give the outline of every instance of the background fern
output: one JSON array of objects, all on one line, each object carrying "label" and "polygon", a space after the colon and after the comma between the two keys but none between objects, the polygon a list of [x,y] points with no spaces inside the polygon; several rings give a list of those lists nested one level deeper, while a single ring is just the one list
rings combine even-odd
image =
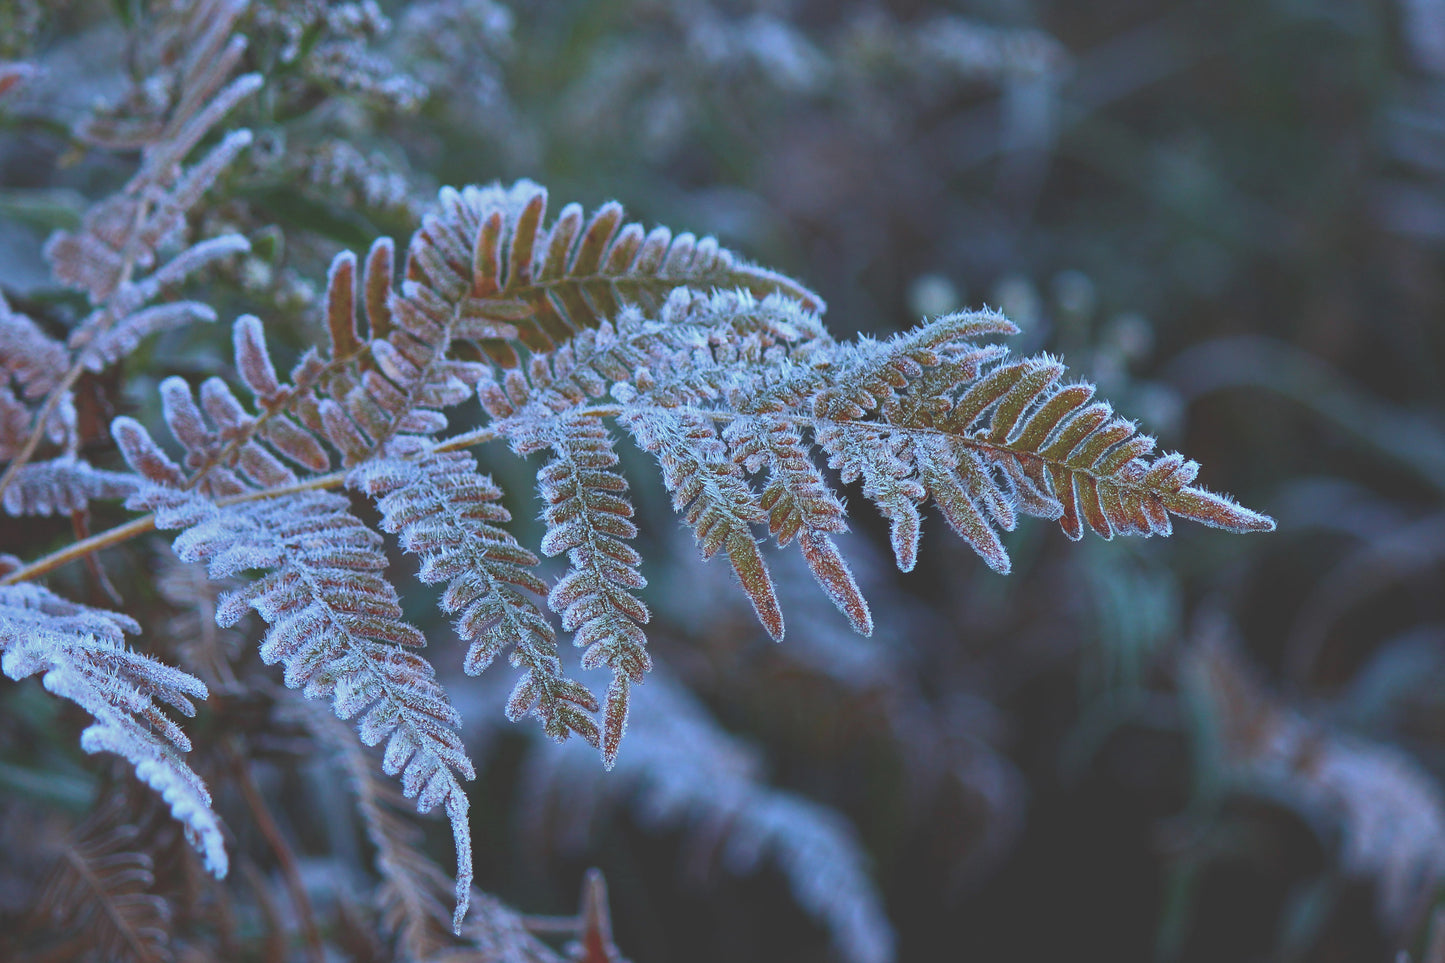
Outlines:
[{"label": "background fern", "polygon": [[[7,623],[0,748],[0,957],[472,959],[906,959],[947,954],[1036,959],[1089,949],[1119,959],[1428,959],[1445,928],[1438,917],[1439,438],[1437,3],[1073,5],[723,4],[155,0],[127,5],[17,1],[0,9],[0,420]],[[51,900],[68,852],[119,868],[109,892],[136,909],[130,939]],[[1271,538],[1222,538],[1178,518],[1262,527],[1202,479],[1281,519]],[[127,540],[86,556],[54,553],[117,526]],[[418,818],[408,792],[454,817],[450,825]]]}]

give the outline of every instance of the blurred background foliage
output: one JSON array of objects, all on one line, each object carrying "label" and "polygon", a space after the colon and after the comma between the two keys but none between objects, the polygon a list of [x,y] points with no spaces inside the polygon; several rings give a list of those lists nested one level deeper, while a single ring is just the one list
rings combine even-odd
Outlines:
[{"label": "blurred background foliage", "polygon": [[[1054,350],[1146,429],[1205,464],[1204,482],[1278,518],[1276,534],[1241,538],[1187,526],[1168,541],[1065,542],[1049,525],[1025,521],[1011,539],[1014,575],[994,576],[956,539],[931,538],[908,578],[885,565],[880,520],[862,510],[846,547],[874,604],[879,632],[859,640],[802,575],[777,561],[791,632],[781,647],[767,641],[717,565],[702,565],[671,519],[661,488],[638,491],[661,671],[637,696],[637,718],[615,773],[500,720],[507,680],[447,679],[485,770],[472,791],[479,884],[529,912],[569,912],[585,866],[607,873],[617,942],[634,961],[1047,959],[1086,953],[1105,960],[1444,960],[1445,591],[1445,3],[1440,0],[959,0],[564,0],[330,4],[317,0],[255,0],[243,26],[268,87],[236,112],[258,140],[191,227],[245,231],[255,250],[211,291],[223,314],[252,309],[296,349],[313,341],[324,265],[338,248],[410,231],[439,185],[530,178],[590,207],[615,196],[643,221],[703,233],[804,281],[828,299],[831,330],[885,335],[959,306],[1001,306],[1024,330],[1018,350]],[[33,317],[67,318],[79,307],[53,286],[38,253],[44,237],[125,179],[128,141],[166,56],[141,30],[164,4],[6,0],[0,7],[4,52],[43,71],[7,108],[0,154],[0,287]],[[261,696],[209,720],[276,749],[255,764],[323,906],[339,905],[350,853],[327,825],[313,755]],[[79,813],[93,791],[73,738],[49,736],[55,709],[22,687],[0,693],[25,725],[0,734],[0,783]],[[151,412],[159,377],[225,369],[225,331],[165,336],[135,377],[90,386],[98,410]],[[38,521],[17,530],[37,550],[66,532]],[[0,883],[5,907],[33,872],[10,865]],[[497,480],[526,494],[532,469],[512,464]],[[237,658],[234,672],[270,677],[253,659]],[[514,513],[529,525],[536,508],[522,494]]]}]

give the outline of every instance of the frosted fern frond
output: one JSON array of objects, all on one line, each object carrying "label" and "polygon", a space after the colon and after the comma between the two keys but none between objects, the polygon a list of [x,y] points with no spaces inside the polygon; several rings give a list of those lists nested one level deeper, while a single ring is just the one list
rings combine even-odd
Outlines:
[{"label": "frosted fern frond", "polygon": [[[446,585],[441,604],[469,644],[465,668],[475,675],[505,652],[522,673],[506,706],[510,719],[533,713],[558,740],[577,732],[615,765],[633,691],[651,667],[632,502],[614,445],[612,421],[660,463],[663,483],[705,558],[725,552],[760,622],[781,639],[783,614],[757,538],[764,530],[783,546],[796,542],[812,576],[860,633],[872,631],[872,614],[833,537],[847,530],[843,499],[821,467],[824,462],[876,504],[889,522],[899,567],[913,568],[927,501],[998,572],[1010,567],[1000,536],[1024,513],[1060,520],[1066,532],[1168,534],[1171,513],[1238,531],[1270,529],[1272,521],[1191,485],[1198,467],[1177,455],[1154,456],[1152,441],[1093,398],[1092,386],[1063,384],[1064,365],[1046,356],[1015,361],[991,338],[1017,330],[995,312],[954,313],[887,340],[835,341],[818,318],[819,300],[786,278],[741,264],[711,243],[621,224],[621,210],[610,204],[586,223],[575,206],[544,231],[545,193],[528,183],[449,192],[408,243],[404,280],[396,281],[394,243],[380,238],[363,259],[345,251],[332,262],[325,301],[327,344],[307,351],[283,381],[257,318],[240,317],[233,328],[235,366],[249,399],[214,377],[194,389],[177,377],[161,383],[163,417],[185,454],[178,465],[137,421],[116,418],[111,433],[141,483],[127,505],[152,511],[184,560],[205,562],[213,578],[261,574],[217,604],[216,621],[229,627],[252,607],[270,624],[260,654],[285,666],[287,684],[359,721],[364,743],[387,743],[382,766],[424,810],[445,808],[459,849],[457,927],[470,891],[470,845],[461,780],[473,776],[452,708],[385,578],[382,540],[326,490],[345,483],[376,498],[384,528],[420,559],[421,580]],[[567,556],[568,570],[550,587],[535,576],[536,556],[509,534],[500,491],[461,447],[504,439],[518,455],[544,454],[537,478],[547,530],[537,554]],[[230,243],[220,239],[180,255],[179,264],[117,288],[96,316],[139,318],[160,284]],[[554,629],[535,600],[543,594],[583,652],[581,666],[612,670],[598,726],[599,699],[563,672]],[[447,410],[477,393],[490,421],[446,439]],[[779,804],[761,838],[786,836],[799,811]],[[25,413],[24,386],[12,373],[7,397]],[[107,358],[98,327],[86,350]],[[166,324],[182,307],[131,327]]]},{"label": "frosted fern frond", "polygon": [[151,16],[131,53],[130,82],[111,102],[99,106],[76,125],[76,137],[88,144],[108,150],[146,152],[156,170],[164,170],[185,156],[194,145],[162,148],[184,129],[205,131],[215,120],[206,123],[206,114],[224,113],[235,94],[223,90],[240,65],[248,40],[235,32],[248,6],[247,0],[199,0],[195,2],[158,6],[145,11]]},{"label": "frosted fern frond", "polygon": [[[857,482],[890,522],[895,558],[905,571],[916,562],[923,505],[931,499],[945,519],[997,572],[1011,567],[998,532],[1014,529],[1020,512],[1060,520],[1066,534],[1077,539],[1086,524],[1099,534],[1169,534],[1171,513],[1235,531],[1268,530],[1273,521],[1190,484],[1199,466],[1177,455],[1153,456],[1154,441],[1094,398],[1092,385],[1059,385],[1065,366],[1048,356],[1011,361],[1004,346],[976,339],[1018,330],[996,312],[967,312],[940,318],[884,341],[835,342],[786,299],[678,290],[665,303],[656,322],[633,309],[550,365],[537,362],[478,388],[497,430],[515,440],[536,437],[607,393],[620,402],[615,414],[643,448],[658,457],[669,492],[707,558],[724,548],[763,625],[777,638],[784,627],[772,584],[751,528],[764,519],[782,544],[796,537],[818,582],[860,631],[870,627],[867,605],[829,536],[845,529],[842,503],[812,459],[816,447],[846,482]],[[767,469],[768,485],[760,495],[745,475]]]},{"label": "frosted fern frond", "polygon": [[[284,384],[271,361],[260,322],[245,316],[235,326],[236,365],[257,406],[252,414],[218,378],[204,384],[199,398],[186,398],[184,385],[174,379],[162,385],[169,426],[187,450],[188,484],[218,496],[278,484],[287,462],[318,472],[330,466],[328,447],[340,453],[344,465],[360,464],[399,435],[433,436],[448,424],[439,410],[464,400],[489,367],[454,357],[454,350],[470,343],[505,364],[518,364],[512,343],[551,347],[597,325],[620,304],[656,306],[676,284],[738,285],[816,305],[822,302],[788,279],[738,262],[714,243],[654,230],[645,243],[628,241],[642,229],[633,224],[618,230],[620,207],[608,206],[583,229],[575,205],[548,231],[540,227],[546,192],[524,181],[509,192],[497,187],[442,192],[439,212],[428,216],[407,247],[405,281],[393,285],[393,243],[384,237],[371,247],[360,279],[355,256],[345,251],[331,264],[325,304],[329,351],[307,351]],[[584,386],[623,376],[641,356],[592,359],[610,367],[591,373],[560,353],[551,359],[554,382],[568,376]],[[794,316],[811,318],[809,336],[822,332],[814,317],[794,307]],[[538,373],[549,361],[540,353],[532,359]],[[552,328],[541,340],[527,333]]]},{"label": "frosted fern frond", "polygon": [[[127,288],[134,268],[149,268],[155,263],[157,251],[181,230],[185,215],[252,139],[249,130],[231,131],[199,161],[172,183],[173,169],[145,164],[124,190],[89,209],[78,232],[60,231],[51,237],[43,250],[57,280],[88,293],[93,304],[102,305]],[[214,258],[216,252],[203,247],[186,252],[155,272],[151,288],[177,281]],[[185,131],[181,142],[168,141],[157,145],[167,163],[178,164],[206,131]],[[232,96],[223,105],[227,111],[234,103],[260,86],[259,76],[249,75],[234,82]],[[71,343],[74,348],[83,332],[105,330],[98,316],[78,330]],[[243,238],[232,234],[226,238],[232,250],[248,250]],[[209,125],[220,121],[220,114],[204,117]],[[133,295],[125,300],[136,302],[150,299]]]},{"label": "frosted fern frond", "polygon": [[507,189],[498,185],[441,191],[438,213],[427,217],[408,254],[407,277],[433,290],[468,318],[513,326],[514,338],[473,337],[490,358],[508,368],[520,363],[511,339],[532,351],[545,353],[572,339],[578,331],[614,317],[624,304],[633,304],[652,315],[672,289],[686,285],[700,290],[740,288],[761,296],[777,292],[820,311],[822,299],[787,277],[742,261],[708,237],[699,240],[689,233],[675,236],[662,226],[648,232],[638,223],[624,223],[623,207],[610,201],[586,219],[579,204],[567,204],[550,227],[542,227],[548,199],[546,189],[523,179]]},{"label": "frosted fern frond", "polygon": [[851,827],[838,813],[762,782],[749,749],[724,732],[676,681],[656,673],[646,699],[638,703],[629,738],[629,747],[610,776],[600,775],[590,754],[577,751],[577,745],[537,746],[528,762],[523,810],[530,814],[530,832],[540,833],[552,808],[564,807],[574,834],[579,820],[603,803],[627,801],[644,826],[662,830],[683,827],[697,842],[697,851],[736,875],[753,873],[770,858],[787,879],[800,906],[828,929],[837,956],[852,963],[887,963],[894,958],[894,935],[879,895],[867,874],[867,859]]},{"label": "frosted fern frond", "polygon": [[[647,585],[638,568],[642,557],[628,543],[637,533],[626,480],[618,470],[611,436],[600,418],[573,414],[540,424],[534,433],[520,428],[512,440],[520,455],[547,448],[553,455],[537,474],[547,531],[540,548],[549,557],[566,553],[570,568],[548,593],[548,606],[562,617],[564,628],[574,632],[574,644],[584,648],[583,668],[609,667],[614,673],[605,702],[600,740],[605,764],[613,764],[626,725],[631,684],[640,683],[652,664],[642,627],[651,617],[646,605],[632,593]],[[509,700],[507,714],[514,719],[530,710],[540,697],[540,689],[523,678]]]},{"label": "frosted fern frond", "polygon": [[184,161],[236,105],[260,88],[263,79],[255,73],[233,78],[246,48],[246,38],[235,34],[236,23],[246,7],[244,0],[207,0],[186,6],[180,28],[158,29],[155,35],[170,47],[157,52],[158,70],[130,91],[136,101],[153,107],[158,89],[166,92],[158,112],[117,126],[94,117],[81,124],[77,134],[84,140],[113,148],[141,150],[141,165],[122,191],[89,209],[78,232],[58,231],[46,245],[45,254],[57,279],[87,292],[94,304],[101,305],[126,286],[134,269],[149,269],[155,262],[157,252],[180,234],[187,214],[252,139],[250,130],[230,130],[190,168],[182,167]]},{"label": "frosted fern frond", "polygon": [[420,579],[428,583],[447,582],[441,608],[455,617],[458,635],[470,643],[463,668],[469,676],[481,674],[502,651],[510,650],[511,664],[524,670],[509,703],[509,716],[514,719],[529,711],[541,718],[547,735],[560,739],[575,731],[594,746],[599,742],[596,725],[589,714],[599,707],[588,688],[566,677],[557,654],[555,629],[531,598],[548,594],[546,586],[532,571],[539,560],[502,527],[511,516],[498,502],[502,493],[487,476],[479,475],[476,460],[466,452],[428,452],[412,458],[384,458],[365,463],[351,472],[347,483],[377,497],[384,530],[398,534],[402,548],[421,557]]},{"label": "frosted fern frond", "polygon": [[123,499],[135,490],[134,476],[94,468],[87,462],[69,454],[44,462],[32,462],[21,467],[0,501],[5,513],[10,516],[67,514],[83,510],[92,499]]},{"label": "frosted fern frond", "polygon": [[207,698],[207,689],[199,679],[126,648],[122,634],[138,632],[140,627],[127,616],[72,603],[36,585],[0,585],[0,668],[14,681],[42,673],[42,683],[49,692],[76,703],[97,720],[82,733],[81,746],[87,753],[110,752],[122,756],[134,767],[137,777],[162,796],[213,874],[224,876],[228,865],[219,821],[211,808],[211,796],[201,779],[181,758],[191,747],[188,737],[157,703],[168,705],[189,718],[195,714],[194,700]]},{"label": "frosted fern frond", "polygon": [[[446,356],[461,322],[457,312],[427,289],[408,281],[400,292],[393,289],[394,245],[384,237],[370,248],[360,279],[354,254],[345,251],[334,259],[329,272],[325,310],[329,344],[327,352],[308,350],[292,370],[289,384],[279,378],[259,319],[244,315],[233,324],[234,363],[255,404],[251,411],[220,378],[210,378],[194,393],[181,378],[167,379],[161,387],[168,427],[185,448],[185,485],[221,497],[295,481],[295,469],[317,472],[329,469],[337,452],[343,465],[355,465],[379,453],[391,440],[404,435],[429,436],[446,428],[447,420],[440,410],[467,399],[485,367]],[[507,333],[509,329],[487,329],[490,334]]]},{"label": "frosted fern frond", "polygon": [[[602,419],[614,416],[659,463],[675,508],[694,533],[704,558],[725,551],[764,628],[780,639],[784,624],[773,584],[752,527],[765,521],[781,545],[796,539],[815,579],[860,632],[872,630],[868,606],[831,536],[847,530],[843,504],[814,459],[817,448],[845,482],[862,481],[862,492],[888,520],[899,568],[913,568],[927,501],[999,573],[1011,566],[998,532],[1014,529],[1020,512],[1060,520],[1070,538],[1081,537],[1084,522],[1107,539],[1115,533],[1168,534],[1170,512],[1236,531],[1268,530],[1273,521],[1189,484],[1198,466],[1176,455],[1153,456],[1154,441],[1092,399],[1091,385],[1059,385],[1065,366],[1048,355],[1012,362],[1005,347],[978,338],[1016,333],[1015,326],[996,312],[966,312],[939,318],[885,341],[835,342],[799,303],[774,294],[760,301],[745,292],[700,292],[679,288],[651,319],[634,305],[573,343],[479,382],[478,392],[496,430],[522,454],[552,445],[582,424],[606,449],[595,454],[609,468],[615,461]],[[615,759],[611,731],[625,721],[625,712],[614,712],[641,674],[615,674],[604,726],[604,758]],[[616,608],[598,580],[579,582],[575,571],[566,579],[569,606],[584,602],[600,613]],[[643,653],[640,618],[600,625],[629,648]],[[577,510],[544,488],[544,501],[563,510],[560,520],[572,526]],[[626,491],[621,477],[597,476],[616,492]],[[749,476],[766,472],[766,486],[758,493]],[[631,513],[625,503],[615,502],[611,514]],[[567,628],[584,621],[569,614]]]},{"label": "frosted fern frond", "polygon": [[[678,287],[653,317],[631,304],[594,330],[581,331],[572,341],[547,354],[533,354],[524,369],[511,369],[478,382],[477,391],[483,406],[494,419],[514,419],[521,425],[547,411],[562,411],[607,395],[615,386],[627,400],[638,396],[634,378],[657,404],[668,406],[726,397],[738,405],[757,392],[782,356],[832,342],[817,316],[793,299],[773,293],[760,301],[743,291],[705,293]],[[785,385],[770,384],[773,396],[784,397]]]},{"label": "frosted fern frond", "polygon": [[[5,363],[20,384],[22,398],[45,398],[34,413],[18,402],[8,384],[0,384],[0,452],[11,462],[0,479],[0,493],[9,497],[42,438],[65,446],[67,455],[76,453],[73,387],[82,371],[99,372],[134,350],[149,334],[216,317],[210,306],[197,302],[156,303],[160,296],[215,261],[249,249],[249,242],[240,234],[226,234],[182,247],[186,216],[225,169],[252,140],[249,130],[231,130],[194,165],[184,168],[184,161],[236,104],[261,86],[260,76],[253,74],[225,83],[238,65],[245,41],[230,34],[245,4],[234,0],[219,0],[192,8],[195,41],[184,50],[175,98],[163,120],[134,145],[143,147],[140,168],[120,191],[88,208],[76,231],[56,231],[43,251],[58,282],[86,292],[95,308],[71,331],[62,353],[45,343],[28,364]],[[5,309],[0,345],[8,351],[38,340]],[[183,248],[160,267],[154,267],[163,248]],[[80,488],[71,486],[70,495],[79,496]]]},{"label": "frosted fern frond", "polygon": [[832,490],[808,451],[801,428],[785,419],[763,415],[743,415],[730,422],[722,433],[735,460],[753,474],[766,469],[769,479],[758,504],[768,515],[768,528],[780,546],[785,546],[796,536],[807,567],[860,634],[872,635],[873,623],[867,603],[830,534],[847,531],[845,507],[838,495]]},{"label": "frosted fern frond", "polygon": [[442,806],[451,823],[458,856],[456,926],[465,914],[472,875],[467,799],[460,782],[476,775],[455,728],[460,721],[428,662],[415,652],[426,644],[420,632],[403,621],[395,589],[380,574],[387,567],[380,537],[348,512],[346,498],[323,492],[309,492],[218,507],[204,497],[165,486],[182,476],[136,423],[117,420],[117,438],[133,469],[152,481],[127,504],[157,510],[157,527],[182,528],[172,545],[181,560],[206,563],[212,578],[222,579],[255,569],[268,573],[220,599],[215,621],[228,628],[252,608],[270,625],[259,650],[263,662],[284,664],[286,686],[301,689],[306,698],[327,700],[342,720],[361,715],[357,728],[367,746],[386,742],[383,770],[401,778],[403,791],[423,813]]},{"label": "frosted fern frond", "polygon": [[467,799],[459,781],[476,776],[455,729],[460,721],[428,662],[413,651],[426,643],[417,629],[402,621],[395,590],[378,574],[386,568],[380,538],[347,512],[345,499],[325,493],[307,493],[228,507],[178,536],[173,547],[183,560],[206,562],[213,578],[223,578],[250,569],[271,569],[270,573],[221,599],[216,618],[223,625],[234,624],[251,607],[270,625],[259,651],[264,663],[284,663],[286,684],[313,699],[327,699],[340,719],[361,715],[358,726],[364,744],[386,742],[383,770],[401,778],[404,793],[424,813],[441,806],[451,821],[458,855],[456,924],[465,913],[472,875]]}]

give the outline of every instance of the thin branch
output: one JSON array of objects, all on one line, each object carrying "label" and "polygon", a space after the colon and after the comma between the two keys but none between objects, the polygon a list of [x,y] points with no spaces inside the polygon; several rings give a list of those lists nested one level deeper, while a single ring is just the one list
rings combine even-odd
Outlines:
[{"label": "thin branch", "polygon": [[[155,514],[147,514],[64,547],[0,578],[0,585],[10,585],[34,579],[63,565],[155,530]],[[215,504],[219,507],[311,491],[337,488],[343,485],[347,472],[338,471],[283,486],[218,499]],[[499,439],[501,435],[493,429],[484,427],[451,438],[436,446],[437,451],[452,451]],[[615,414],[618,409],[599,409],[608,414]]]}]

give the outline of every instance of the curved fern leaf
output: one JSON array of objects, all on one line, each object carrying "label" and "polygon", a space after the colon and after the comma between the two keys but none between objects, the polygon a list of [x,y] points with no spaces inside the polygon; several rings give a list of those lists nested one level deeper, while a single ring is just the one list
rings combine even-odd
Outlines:
[{"label": "curved fern leaf", "polygon": [[862,593],[829,534],[847,531],[845,509],[812,459],[798,426],[775,415],[742,416],[730,422],[723,432],[737,462],[754,474],[766,466],[770,478],[759,503],[768,513],[769,529],[782,547],[797,536],[805,561],[815,578],[857,631],[864,635],[872,635],[872,617]]},{"label": "curved fern leaf", "polygon": [[784,626],[774,586],[750,527],[766,517],[759,497],[747,483],[741,469],[730,458],[711,421],[700,410],[685,408],[650,408],[625,406],[621,418],[641,447],[655,455],[661,467],[665,487],[672,493],[674,509],[683,515],[706,559],[724,549],[760,620],[774,639],[782,640]]},{"label": "curved fern leaf", "polygon": [[948,522],[996,571],[1007,572],[1009,562],[996,531],[1013,529],[1018,511],[1057,519],[1068,537],[1080,538],[1085,524],[1105,539],[1117,534],[1170,534],[1170,513],[1235,532],[1271,530],[1274,522],[1223,497],[1189,485],[1199,467],[1177,455],[1153,457],[1155,441],[1093,397],[1092,385],[1057,386],[1064,366],[1048,356],[1008,362],[1001,347],[974,345],[969,339],[977,333],[1011,333],[1012,326],[993,315],[956,315],[938,320],[858,354],[840,370],[839,383],[824,388],[812,398],[815,438],[847,481],[863,476],[866,492],[894,523],[894,546],[901,568],[909,568],[916,557],[917,525],[908,503],[931,496]]},{"label": "curved fern leaf", "polygon": [[497,337],[489,328],[499,323],[514,327],[516,340],[534,352],[549,352],[583,330],[615,317],[622,306],[633,303],[651,315],[674,288],[743,289],[761,297],[778,292],[820,312],[824,304],[818,296],[781,274],[746,263],[708,237],[701,240],[660,227],[648,232],[636,223],[625,223],[622,206],[610,201],[585,220],[580,205],[566,205],[550,228],[542,226],[547,206],[547,190],[525,179],[506,189],[499,185],[442,190],[439,211],[425,219],[408,252],[406,277],[432,289],[464,318],[457,336],[476,341],[492,360],[507,368],[521,364],[509,338]]},{"label": "curved fern leaf", "polygon": [[[441,805],[451,822],[458,857],[456,927],[465,915],[471,880],[471,847],[467,799],[460,782],[476,775],[456,730],[460,720],[430,666],[415,650],[426,645],[422,633],[403,621],[395,589],[379,574],[387,567],[380,537],[349,513],[345,497],[315,491],[219,506],[202,497],[159,484],[166,474],[165,456],[138,424],[118,418],[115,435],[131,466],[153,480],[127,502],[131,507],[156,509],[157,527],[183,529],[172,545],[183,561],[206,563],[212,579],[221,579],[252,570],[270,570],[256,581],[220,597],[215,618],[225,628],[233,625],[252,608],[270,625],[259,651],[266,664],[284,663],[286,686],[301,689],[307,698],[328,700],[337,716],[346,720],[362,714],[357,728],[367,746],[387,742],[382,765],[387,774],[401,776],[403,792],[424,813]],[[174,478],[182,474],[173,464],[168,467]]]}]

